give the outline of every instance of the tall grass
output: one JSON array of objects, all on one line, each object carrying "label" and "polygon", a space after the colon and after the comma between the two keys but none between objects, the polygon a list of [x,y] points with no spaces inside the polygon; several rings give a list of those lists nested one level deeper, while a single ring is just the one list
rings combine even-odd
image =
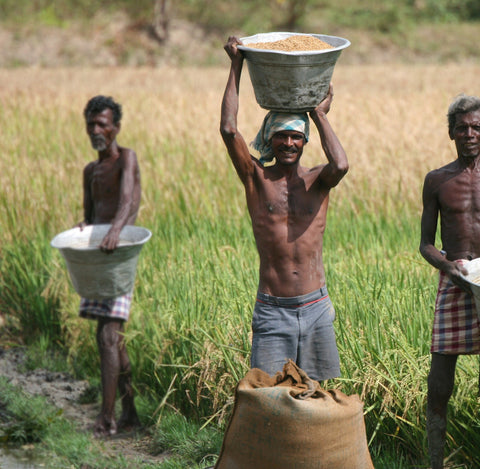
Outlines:
[{"label": "tall grass", "polygon": [[[143,198],[138,223],[152,230],[153,236],[140,255],[132,314],[125,333],[138,392],[158,402],[152,421],[161,420],[165,407],[173,407],[203,424],[225,423],[231,408],[234,385],[248,371],[250,322],[258,277],[258,260],[242,189],[224,149],[218,132],[220,103],[227,74],[226,64],[224,69],[184,69],[0,70],[0,188],[0,255],[0,312],[7,315],[9,331],[31,341],[43,334],[65,345],[72,365],[88,375],[98,375],[98,360],[94,336],[94,323],[77,318],[78,297],[72,289],[62,258],[47,245],[56,233],[68,229],[81,219],[81,174],[83,166],[95,157],[84,132],[82,108],[93,94],[111,94],[124,105],[124,118],[118,143],[136,149],[142,170]],[[422,180],[427,171],[455,159],[454,147],[447,137],[446,110],[453,96],[463,91],[475,95],[479,66],[337,66],[334,77],[335,99],[329,118],[348,154],[352,170],[332,193],[325,240],[325,258],[328,285],[337,313],[336,329],[342,364],[342,378],[328,384],[359,395],[364,399],[367,437],[380,468],[383,454],[401,454],[398,460],[417,467],[427,464],[424,415],[432,315],[437,275],[418,254]],[[478,357],[462,357],[459,361],[455,394],[451,401],[447,451],[457,463],[479,464],[480,434],[476,429]],[[246,71],[242,81],[239,127],[248,142],[255,136],[265,112],[256,105]],[[313,135],[303,155],[305,166],[325,161],[317,136]]]}]

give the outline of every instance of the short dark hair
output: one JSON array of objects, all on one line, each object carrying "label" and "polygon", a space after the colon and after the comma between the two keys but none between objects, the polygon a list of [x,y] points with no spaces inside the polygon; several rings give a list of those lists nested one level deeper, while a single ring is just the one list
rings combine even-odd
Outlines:
[{"label": "short dark hair", "polygon": [[463,94],[459,94],[449,106],[447,117],[448,119],[448,126],[450,135],[452,133],[456,123],[456,115],[476,111],[480,109],[480,98],[475,96],[470,96]]},{"label": "short dark hair", "polygon": [[113,116],[113,123],[116,124],[120,123],[122,116],[122,108],[120,104],[115,102],[112,97],[108,97],[101,95],[99,95],[92,98],[88,101],[83,113],[86,120],[90,114],[97,114],[107,109],[111,109]]}]

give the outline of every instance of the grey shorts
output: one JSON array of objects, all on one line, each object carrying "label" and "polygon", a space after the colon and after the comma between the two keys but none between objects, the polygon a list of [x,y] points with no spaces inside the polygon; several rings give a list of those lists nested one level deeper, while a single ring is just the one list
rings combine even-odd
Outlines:
[{"label": "grey shorts", "polygon": [[259,368],[271,375],[282,370],[286,360],[291,359],[313,379],[319,381],[340,376],[339,357],[333,325],[335,318],[335,311],[328,294],[327,287],[298,297],[276,297],[257,292],[257,299],[253,313],[252,324],[252,337],[251,368]]}]

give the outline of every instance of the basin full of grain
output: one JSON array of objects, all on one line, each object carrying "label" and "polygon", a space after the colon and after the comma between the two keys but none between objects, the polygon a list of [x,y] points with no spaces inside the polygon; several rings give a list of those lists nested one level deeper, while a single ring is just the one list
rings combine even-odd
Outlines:
[{"label": "basin full of grain", "polygon": [[326,96],[332,77],[335,65],[343,49],[347,48],[351,44],[348,40],[340,37],[317,34],[305,34],[286,32],[263,33],[241,38],[242,44],[238,46],[246,60],[257,103],[264,109],[280,112],[307,112],[313,110]]}]

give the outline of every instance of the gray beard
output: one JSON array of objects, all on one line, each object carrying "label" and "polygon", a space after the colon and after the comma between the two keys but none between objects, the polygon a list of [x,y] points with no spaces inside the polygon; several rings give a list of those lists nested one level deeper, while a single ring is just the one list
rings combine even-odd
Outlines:
[{"label": "gray beard", "polygon": [[104,151],[107,147],[105,140],[98,138],[92,138],[91,140],[91,144],[94,150],[99,151]]}]

